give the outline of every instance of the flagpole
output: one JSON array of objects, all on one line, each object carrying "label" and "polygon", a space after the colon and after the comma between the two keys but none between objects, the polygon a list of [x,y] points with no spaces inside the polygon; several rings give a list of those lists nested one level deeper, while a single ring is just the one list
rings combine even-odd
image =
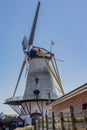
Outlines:
[{"label": "flagpole", "polygon": [[56,43],[51,40],[50,51],[51,53],[52,51],[52,46]]},{"label": "flagpole", "polygon": [[50,51],[51,53],[52,51],[52,42],[51,40]]}]

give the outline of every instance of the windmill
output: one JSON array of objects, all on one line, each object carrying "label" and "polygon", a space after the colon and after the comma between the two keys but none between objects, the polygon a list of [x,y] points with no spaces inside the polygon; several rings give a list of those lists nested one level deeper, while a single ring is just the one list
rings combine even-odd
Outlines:
[{"label": "windmill", "polygon": [[[23,49],[24,55],[25,53],[25,58],[24,58],[20,73],[19,74],[19,75],[15,89],[12,97],[5,100],[5,104],[6,104],[10,105],[13,110],[22,118],[25,119],[28,124],[33,124],[36,119],[40,117],[38,116],[44,116],[46,113],[46,105],[51,102],[57,99],[58,97],[58,96],[56,92],[57,89],[63,96],[64,94],[64,93],[57,66],[54,54],[51,52],[43,48],[35,46],[33,46],[33,43],[35,32],[37,21],[38,16],[40,7],[40,1],[38,1],[38,2],[34,19],[29,39],[28,41],[25,35],[24,38],[22,42]],[[19,84],[19,82],[21,78],[23,70],[24,70],[25,65],[25,63],[27,68],[29,67],[25,89],[24,93],[22,97],[15,97],[15,94]],[[55,86],[54,83],[54,78],[56,82],[58,86]],[[55,89],[56,88],[56,91]]]}]

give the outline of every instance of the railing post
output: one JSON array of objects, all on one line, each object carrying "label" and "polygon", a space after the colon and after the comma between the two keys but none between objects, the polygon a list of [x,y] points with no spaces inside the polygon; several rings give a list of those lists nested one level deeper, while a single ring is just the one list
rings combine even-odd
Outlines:
[{"label": "railing post", "polygon": [[71,126],[72,130],[76,130],[75,124],[74,111],[72,106],[70,106],[70,110],[71,118]]}]

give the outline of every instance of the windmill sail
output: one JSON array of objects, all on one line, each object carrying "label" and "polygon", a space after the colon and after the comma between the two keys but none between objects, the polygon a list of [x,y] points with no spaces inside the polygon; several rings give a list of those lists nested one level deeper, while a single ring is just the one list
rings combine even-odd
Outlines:
[{"label": "windmill sail", "polygon": [[16,86],[14,91],[13,96],[14,97],[19,84],[20,79],[25,65],[25,60],[24,60],[22,65],[20,73],[17,81]]},{"label": "windmill sail", "polygon": [[28,45],[29,45],[28,49],[31,47],[29,46],[33,44],[33,43],[35,32],[37,21],[39,11],[40,5],[40,1],[38,1],[38,3],[35,15],[32,27],[29,39]]},{"label": "windmill sail", "polygon": [[26,36],[24,36],[22,43],[22,45],[24,53],[25,53],[25,52],[28,48],[28,40]]},{"label": "windmill sail", "polygon": [[[40,1],[38,1],[38,5],[37,6],[35,15],[32,27],[29,39],[29,42],[26,37],[26,35],[24,38],[22,43],[23,49],[23,51],[28,50],[30,49],[30,45],[34,44],[33,43],[35,32],[37,20],[40,6]],[[14,91],[13,96],[14,97],[19,84],[22,74],[25,64],[25,58],[22,64],[21,70],[17,81],[16,86]],[[25,57],[26,57],[26,56],[25,55]]]}]

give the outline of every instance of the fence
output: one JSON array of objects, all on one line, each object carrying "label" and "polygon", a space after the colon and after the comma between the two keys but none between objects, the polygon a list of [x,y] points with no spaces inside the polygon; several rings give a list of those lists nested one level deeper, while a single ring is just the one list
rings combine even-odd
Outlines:
[{"label": "fence", "polygon": [[50,115],[46,115],[45,117],[40,117],[37,121],[36,119],[35,126],[35,130],[87,130],[87,110],[84,110],[77,113],[74,113],[73,107],[71,106],[68,111],[58,112],[51,113]]}]

